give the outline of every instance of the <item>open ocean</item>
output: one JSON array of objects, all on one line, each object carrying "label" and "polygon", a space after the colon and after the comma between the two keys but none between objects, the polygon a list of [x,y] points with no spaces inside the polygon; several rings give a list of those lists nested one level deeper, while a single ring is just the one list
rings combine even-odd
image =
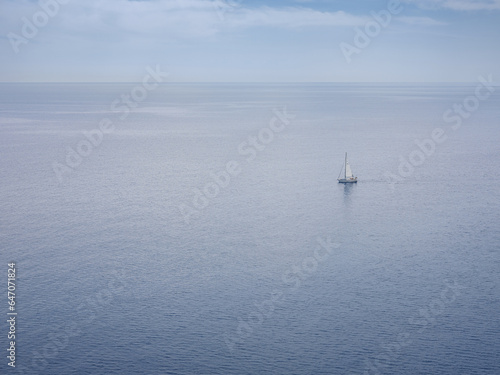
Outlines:
[{"label": "open ocean", "polygon": [[[0,84],[0,224],[0,276],[6,297],[7,262],[16,262],[16,369],[8,367],[7,298],[2,299],[1,374],[345,374],[500,374],[500,88],[481,87],[479,82],[465,85],[343,84],[163,84],[147,92],[135,84]],[[358,184],[347,186],[336,183],[346,151]],[[461,116],[450,113],[456,104],[465,106]]]}]

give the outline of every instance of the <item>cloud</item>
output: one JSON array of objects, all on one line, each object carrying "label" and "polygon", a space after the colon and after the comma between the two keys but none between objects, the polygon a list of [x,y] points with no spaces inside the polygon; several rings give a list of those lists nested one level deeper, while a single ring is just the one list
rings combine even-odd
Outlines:
[{"label": "cloud", "polygon": [[297,7],[280,8],[263,7],[255,9],[242,9],[228,17],[227,23],[234,27],[258,27],[263,26],[289,28],[319,26],[352,26],[361,25],[367,21],[366,17],[355,16],[342,11],[330,12],[323,12],[309,8]]},{"label": "cloud", "polygon": [[401,22],[409,25],[424,26],[439,26],[446,25],[447,23],[440,21],[438,21],[432,18],[428,17],[419,17],[405,16],[401,16],[396,18],[397,20]]},{"label": "cloud", "polygon": [[[48,21],[47,30],[68,36],[79,34],[99,39],[149,36],[167,40],[174,38],[209,37],[230,30],[255,27],[276,27],[280,28],[353,26],[363,24],[365,17],[355,16],[342,11],[324,12],[301,6],[289,7],[272,7],[268,6],[256,7],[245,6],[244,2],[237,0],[161,0],[143,1],[117,0],[111,1],[87,0],[83,2],[70,2],[65,5],[61,5],[59,13]],[[0,20],[0,32],[5,35],[9,32],[19,32],[22,26],[21,17],[32,19],[33,15],[42,10],[37,2],[26,0],[5,2]]]},{"label": "cloud", "polygon": [[426,9],[434,9],[443,8],[455,10],[460,11],[467,11],[490,10],[500,10],[500,0],[404,0],[408,3],[413,3],[420,7]]}]

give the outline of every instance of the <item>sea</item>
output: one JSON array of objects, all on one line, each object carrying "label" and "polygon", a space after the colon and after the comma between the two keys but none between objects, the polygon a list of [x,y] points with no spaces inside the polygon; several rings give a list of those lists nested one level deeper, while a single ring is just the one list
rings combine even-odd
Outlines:
[{"label": "sea", "polygon": [[[2,288],[0,336],[2,374],[407,374],[500,374],[500,87],[490,85],[486,76],[468,84],[295,83],[150,83],[0,83],[0,275]],[[337,183],[346,156],[358,183]]]}]

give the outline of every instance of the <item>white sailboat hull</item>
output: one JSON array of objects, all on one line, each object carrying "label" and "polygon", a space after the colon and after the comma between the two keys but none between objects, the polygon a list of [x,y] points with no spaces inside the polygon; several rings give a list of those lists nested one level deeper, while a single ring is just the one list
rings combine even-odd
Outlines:
[{"label": "white sailboat hull", "polygon": [[338,182],[341,183],[357,183],[357,177],[353,177],[355,178],[343,179],[338,179]]}]

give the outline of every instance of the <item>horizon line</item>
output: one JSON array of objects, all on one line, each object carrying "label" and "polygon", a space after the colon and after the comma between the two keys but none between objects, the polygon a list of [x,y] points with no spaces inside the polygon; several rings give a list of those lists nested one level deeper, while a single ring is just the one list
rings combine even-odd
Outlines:
[{"label": "horizon line", "polygon": [[[166,82],[157,82],[161,85],[172,84],[466,84],[477,83],[477,81],[258,81],[254,82],[248,81],[178,81],[168,81]],[[0,84],[140,84],[143,82],[137,81],[0,81]],[[494,83],[494,87],[500,85],[500,83]]]}]

